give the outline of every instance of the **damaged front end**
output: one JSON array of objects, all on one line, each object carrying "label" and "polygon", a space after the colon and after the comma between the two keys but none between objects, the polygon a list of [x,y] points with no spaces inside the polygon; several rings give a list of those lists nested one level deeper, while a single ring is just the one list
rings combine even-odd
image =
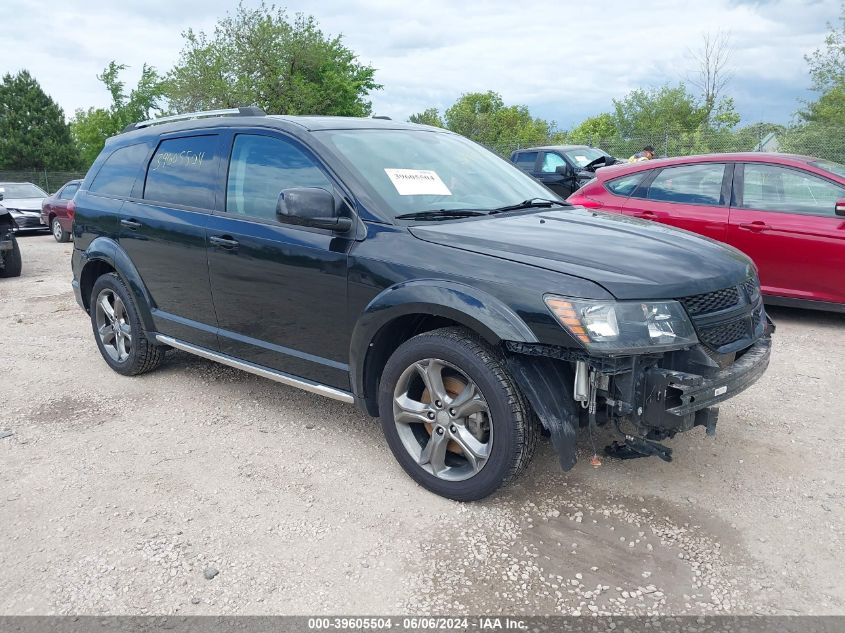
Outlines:
[{"label": "damaged front end", "polygon": [[701,425],[709,435],[714,435],[718,418],[718,404],[749,387],[765,372],[769,362],[774,325],[765,314],[757,280],[753,278],[736,287],[678,300],[689,317],[698,342],[680,349],[615,355],[547,345],[506,342],[509,369],[528,399],[544,427],[548,430],[564,471],[575,465],[577,428],[612,424],[622,437],[605,449],[608,454],[623,458],[656,455],[671,462],[671,449],[661,444],[662,440]]}]

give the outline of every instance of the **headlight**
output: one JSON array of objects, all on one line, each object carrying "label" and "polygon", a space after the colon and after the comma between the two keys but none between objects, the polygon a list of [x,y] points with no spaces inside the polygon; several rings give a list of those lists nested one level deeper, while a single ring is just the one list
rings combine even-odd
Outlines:
[{"label": "headlight", "polygon": [[698,342],[691,322],[681,304],[675,301],[637,302],[596,301],[572,299],[547,294],[544,299],[551,312],[568,331],[591,350],[613,353],[655,351],[680,348],[693,345]]}]

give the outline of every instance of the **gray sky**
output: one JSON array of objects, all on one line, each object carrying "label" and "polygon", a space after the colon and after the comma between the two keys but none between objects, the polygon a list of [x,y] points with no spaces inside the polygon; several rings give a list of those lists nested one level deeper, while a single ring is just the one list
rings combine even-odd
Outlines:
[{"label": "gray sky", "polygon": [[[525,103],[535,115],[553,119],[565,130],[591,114],[611,110],[611,101],[632,89],[685,79],[695,69],[688,48],[699,48],[704,31],[730,30],[734,48],[732,63],[734,76],[726,91],[734,97],[744,123],[765,120],[787,123],[803,98],[811,96],[804,55],[822,44],[827,23],[838,20],[839,0],[597,0],[538,2],[503,0],[391,2],[387,0],[297,1],[286,3],[290,13],[313,13],[326,34],[341,34],[361,60],[378,68],[376,78],[385,88],[372,96],[375,112],[402,119],[429,106],[447,107],[463,92],[492,89],[501,93],[507,103]],[[216,19],[237,6],[234,0],[102,0],[3,0],[3,37],[0,73],[27,68],[70,117],[75,108],[107,105],[110,97],[95,77],[112,58],[131,67],[124,79],[133,84],[144,61],[165,72],[176,61],[182,45],[181,32],[187,28],[211,30]]]}]

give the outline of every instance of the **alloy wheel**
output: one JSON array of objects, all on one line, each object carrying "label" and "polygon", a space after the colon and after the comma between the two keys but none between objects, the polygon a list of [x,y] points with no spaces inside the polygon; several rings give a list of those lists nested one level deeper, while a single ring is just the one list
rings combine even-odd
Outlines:
[{"label": "alloy wheel", "polygon": [[60,241],[63,235],[63,230],[58,220],[54,218],[52,225],[52,231],[54,238],[58,241]]},{"label": "alloy wheel", "polygon": [[110,289],[106,288],[99,293],[96,301],[95,310],[97,333],[104,350],[115,362],[125,362],[129,356],[132,346],[132,332],[125,305],[118,295]]},{"label": "alloy wheel", "polygon": [[462,481],[477,475],[490,458],[493,438],[489,407],[478,386],[460,369],[442,360],[430,358],[415,362],[402,373],[395,387],[393,401],[394,422],[403,446],[420,467],[437,478],[449,481]]}]

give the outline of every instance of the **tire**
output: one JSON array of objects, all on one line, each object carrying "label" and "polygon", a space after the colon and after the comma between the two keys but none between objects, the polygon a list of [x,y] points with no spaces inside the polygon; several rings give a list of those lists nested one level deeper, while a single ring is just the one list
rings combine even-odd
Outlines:
[{"label": "tire", "polygon": [[4,254],[4,267],[0,271],[0,278],[6,278],[19,277],[22,272],[22,258],[20,248],[16,237],[12,235],[12,249]]},{"label": "tire", "polygon": [[[379,388],[380,419],[388,445],[403,469],[421,486],[441,496],[460,501],[472,501],[482,499],[515,479],[527,466],[534,453],[538,430],[526,400],[506,370],[503,356],[471,331],[458,327],[449,327],[417,335],[401,345],[388,360],[381,377]],[[429,392],[437,394],[445,392],[444,401],[433,400]],[[428,388],[438,374],[442,385]],[[461,411],[474,413],[462,418]],[[434,445],[435,432],[439,438]]]},{"label": "tire", "polygon": [[63,229],[57,217],[53,217],[51,220],[50,225],[51,232],[54,238],[57,242],[64,243],[69,242],[71,238],[71,234]]},{"label": "tire", "polygon": [[[134,376],[154,370],[164,361],[165,348],[153,344],[147,339],[143,330],[134,301],[120,277],[114,273],[108,273],[99,277],[94,284],[90,300],[90,316],[95,340],[103,358],[114,371],[123,375]],[[106,304],[101,303],[104,299]]]}]

